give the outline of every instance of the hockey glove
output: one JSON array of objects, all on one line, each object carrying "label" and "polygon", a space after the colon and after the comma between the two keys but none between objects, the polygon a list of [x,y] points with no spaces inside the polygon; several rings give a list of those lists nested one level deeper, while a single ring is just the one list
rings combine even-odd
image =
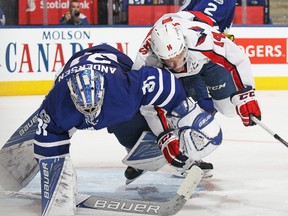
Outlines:
[{"label": "hockey glove", "polygon": [[177,168],[182,168],[185,164],[186,160],[187,162],[188,157],[182,154],[182,153],[179,149],[179,141],[178,137],[175,133],[174,131],[165,131],[159,135],[158,138],[158,145],[160,148],[167,162],[171,165]]},{"label": "hockey glove", "polygon": [[231,95],[231,102],[236,106],[236,110],[237,114],[241,117],[244,126],[251,126],[256,124],[250,119],[250,115],[252,115],[261,120],[261,112],[257,101],[255,98],[255,93],[251,86],[248,87],[237,92]]}]

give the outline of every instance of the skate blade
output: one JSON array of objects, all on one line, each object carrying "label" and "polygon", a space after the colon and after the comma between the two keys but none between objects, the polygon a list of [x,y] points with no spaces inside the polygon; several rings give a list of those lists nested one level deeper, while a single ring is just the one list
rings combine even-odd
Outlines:
[{"label": "skate blade", "polygon": [[128,185],[133,182],[145,173],[147,171],[143,171],[142,174],[133,179],[126,179],[126,185]]}]

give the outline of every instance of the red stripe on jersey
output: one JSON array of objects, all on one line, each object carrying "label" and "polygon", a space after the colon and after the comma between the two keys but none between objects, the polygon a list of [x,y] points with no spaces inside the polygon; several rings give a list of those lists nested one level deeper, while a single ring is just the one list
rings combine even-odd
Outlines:
[{"label": "red stripe on jersey", "polygon": [[199,19],[204,22],[213,27],[214,25],[214,23],[212,19],[203,13],[199,11],[188,11],[194,15]]},{"label": "red stripe on jersey", "polygon": [[236,86],[238,90],[245,88],[243,84],[240,76],[235,65],[231,64],[227,59],[222,56],[215,54],[216,53],[212,51],[209,51],[205,52],[200,52],[204,55],[213,61],[213,62],[221,64],[224,67],[230,72],[232,73],[232,77]]},{"label": "red stripe on jersey", "polygon": [[157,106],[155,106],[155,110],[157,111],[157,116],[158,116],[164,130],[168,130],[169,128],[168,123],[166,117],[165,113],[166,115],[166,113],[163,109]]},{"label": "red stripe on jersey", "polygon": [[172,17],[167,17],[169,18],[166,18],[162,20],[162,24],[165,24],[172,21]]}]

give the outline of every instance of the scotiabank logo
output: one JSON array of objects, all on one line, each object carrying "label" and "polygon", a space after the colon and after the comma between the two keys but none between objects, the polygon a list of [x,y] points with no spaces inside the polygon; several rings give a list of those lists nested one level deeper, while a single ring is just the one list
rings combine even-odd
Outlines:
[{"label": "scotiabank logo", "polygon": [[27,0],[27,7],[26,12],[31,12],[35,11],[36,7],[35,0]]},{"label": "scotiabank logo", "polygon": [[246,38],[244,39],[240,38],[236,38],[235,42],[249,57],[252,64],[286,64],[288,63],[287,54],[287,43],[288,39],[286,38]]}]

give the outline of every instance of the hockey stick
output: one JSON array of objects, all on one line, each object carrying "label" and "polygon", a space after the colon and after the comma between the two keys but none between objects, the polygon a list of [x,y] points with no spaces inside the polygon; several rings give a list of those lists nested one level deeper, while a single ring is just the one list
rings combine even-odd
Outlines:
[{"label": "hockey stick", "polygon": [[[201,180],[203,175],[203,171],[197,166],[192,166],[184,180],[182,182],[173,198],[167,201],[160,202],[154,201],[145,201],[129,199],[113,198],[106,197],[93,195],[77,194],[76,197],[76,202],[77,208],[76,215],[87,215],[88,212],[90,216],[91,215],[98,215],[102,212],[99,211],[109,211],[116,212],[120,215],[125,215],[122,213],[130,213],[138,214],[151,215],[164,216],[173,215],[180,211],[197,187]],[[26,198],[38,200],[41,200],[41,194],[37,193],[4,191],[0,191],[0,195],[13,198]]]},{"label": "hockey stick", "polygon": [[7,190],[16,191],[21,189],[24,187],[32,180],[39,170],[37,161],[34,159],[33,144],[33,140],[34,136],[37,126],[37,120],[38,108],[14,133],[4,145],[0,151],[0,174],[1,172],[0,180],[0,190]]},{"label": "hockey stick", "polygon": [[274,132],[263,123],[261,122],[263,121],[258,120],[255,116],[251,116],[251,119],[257,124],[265,130],[275,138],[275,139],[279,141],[287,147],[288,147],[288,145],[287,141],[286,141],[277,134]]},{"label": "hockey stick", "polygon": [[93,209],[98,210],[120,212],[141,214],[150,215],[155,215],[164,216],[173,215],[180,211],[186,202],[191,196],[193,192],[201,181],[203,175],[203,171],[197,166],[193,166],[189,171],[173,198],[168,201],[161,202],[153,201],[130,200],[126,199],[109,198],[94,196],[89,196],[82,201],[78,202],[77,207],[77,211],[83,209]]}]

